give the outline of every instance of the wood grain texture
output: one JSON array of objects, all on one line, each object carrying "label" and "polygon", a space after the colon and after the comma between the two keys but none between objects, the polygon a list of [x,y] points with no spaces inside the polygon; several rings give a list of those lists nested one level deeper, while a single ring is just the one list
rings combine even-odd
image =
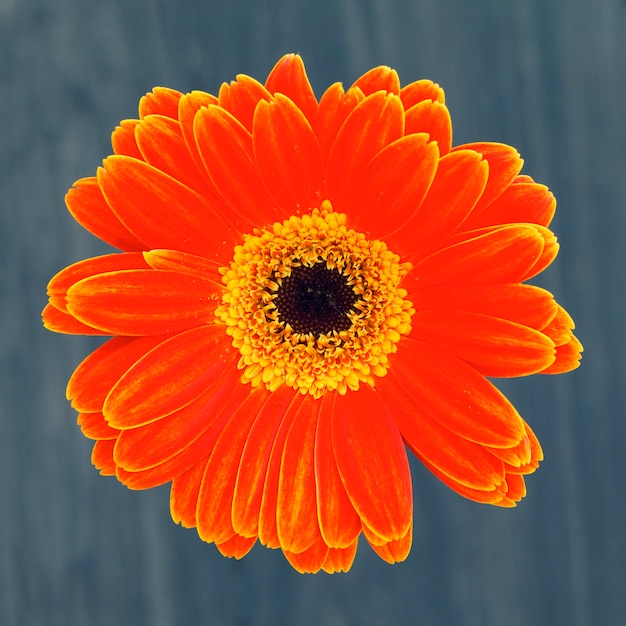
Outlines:
[{"label": "wood grain texture", "polygon": [[[176,0],[0,0],[0,547],[0,622],[6,626],[245,625],[352,625],[403,624],[484,626],[552,624],[617,626],[626,623],[626,505],[624,499],[626,424],[625,360],[626,266],[626,4],[621,0],[524,0],[328,0],[204,1]],[[241,562],[230,561],[169,520],[167,488],[134,494],[91,468],[89,442],[83,439],[64,396],[65,383],[75,365],[95,346],[94,340],[56,336],[41,329],[39,318],[48,278],[62,266],[107,249],[73,223],[63,206],[64,192],[75,179],[92,174],[109,150],[109,134],[120,119],[135,116],[138,98],[155,85],[213,91],[240,71],[262,78],[285,51],[301,52],[317,93],[336,79],[347,83],[377,63],[395,66],[404,82],[428,76],[444,86],[455,126],[455,141],[492,140],[515,144],[526,160],[526,172],[552,187],[560,203],[554,226],[562,244],[561,256],[542,281],[574,315],[586,351],[582,369],[570,375],[509,381],[501,385],[540,436],[547,457],[539,472],[528,479],[529,495],[516,510],[501,510],[463,501],[414,463],[415,531],[413,551],[406,563],[388,567],[362,545],[352,572],[339,576],[299,576],[275,553],[258,547]]]}]

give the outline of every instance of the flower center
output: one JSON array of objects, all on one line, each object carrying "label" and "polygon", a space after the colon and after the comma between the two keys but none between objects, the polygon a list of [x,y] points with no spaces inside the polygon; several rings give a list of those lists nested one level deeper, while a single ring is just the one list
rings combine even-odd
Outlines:
[{"label": "flower center", "polygon": [[283,384],[318,398],[330,389],[345,393],[348,389],[357,390],[361,383],[374,384],[374,378],[386,375],[389,355],[396,351],[401,336],[410,332],[410,320],[414,310],[405,290],[398,285],[410,268],[380,240],[368,240],[363,234],[346,227],[346,215],[332,211],[331,203],[325,200],[320,208],[244,236],[244,243],[236,247],[231,265],[221,269],[225,290],[222,303],[216,310],[217,323],[224,324],[241,356],[238,365],[243,371],[242,382],[274,390]]},{"label": "flower center", "polygon": [[319,262],[311,266],[299,266],[292,268],[290,275],[282,279],[274,300],[274,304],[278,312],[278,318],[285,324],[289,324],[295,333],[312,334],[315,338],[328,333],[348,330],[352,324],[348,314],[353,311],[353,306],[358,299],[353,289],[348,283],[348,277],[340,273],[335,269],[330,269],[323,263]]}]

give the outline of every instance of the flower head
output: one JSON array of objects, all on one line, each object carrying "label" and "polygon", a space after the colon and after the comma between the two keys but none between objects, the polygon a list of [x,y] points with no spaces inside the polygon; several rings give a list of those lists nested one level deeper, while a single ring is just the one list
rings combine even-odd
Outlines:
[{"label": "flower head", "polygon": [[139,119],[122,121],[112,135],[113,152],[94,177],[78,180],[65,197],[71,213],[87,230],[123,252],[83,260],[64,269],[51,280],[43,324],[57,332],[113,336],[77,366],[67,389],[84,435],[95,440],[92,461],[99,470],[136,490],[171,482],[171,516],[228,556],[243,557],[256,541],[281,550],[299,572],[344,571],[351,567],[360,535],[389,563],[405,559],[410,549],[412,528],[411,480],[405,445],[445,484],[470,500],[512,507],[526,494],[523,476],[536,470],[543,453],[530,427],[488,378],[564,372],[577,368],[582,347],[573,334],[574,322],[548,291],[526,283],[553,262],[559,248],[549,226],[556,202],[546,187],[519,173],[523,163],[514,148],[493,142],[452,146],[451,122],[441,87],[425,79],[403,86],[391,68],[373,68],[346,90],[336,82],[317,101],[298,55],[287,55],[277,63],[264,85],[243,74],[214,95],[157,88],[139,101]]}]

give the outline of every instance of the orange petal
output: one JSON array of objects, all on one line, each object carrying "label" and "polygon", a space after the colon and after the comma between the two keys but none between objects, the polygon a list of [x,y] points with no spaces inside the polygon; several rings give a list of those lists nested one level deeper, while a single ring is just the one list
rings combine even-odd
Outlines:
[{"label": "orange petal", "polygon": [[571,335],[569,342],[556,348],[556,360],[552,365],[544,369],[541,374],[556,374],[569,372],[579,367],[583,351],[583,347],[579,340],[573,335]]},{"label": "orange petal", "polygon": [[420,397],[406,392],[402,383],[393,376],[388,376],[377,385],[390,410],[406,444],[418,458],[425,459],[443,473],[457,482],[470,488],[481,490],[490,490],[504,481],[505,473],[503,462],[481,446],[462,437],[442,425],[442,420],[431,415],[419,402]]},{"label": "orange petal", "polygon": [[207,198],[211,203],[215,203],[217,197],[213,187],[206,179],[204,173],[197,167],[184,139],[180,124],[176,120],[160,115],[149,115],[142,120],[135,129],[137,144],[145,161],[190,188]]},{"label": "orange petal", "polygon": [[282,385],[272,394],[260,411],[248,435],[241,457],[234,493],[232,509],[232,521],[234,530],[244,537],[258,534],[259,518],[266,476],[272,447],[280,425],[286,412],[293,413],[303,399],[294,390]]},{"label": "orange petal", "polygon": [[[455,356],[409,337],[403,340],[398,352],[394,356],[389,374],[402,385],[406,393],[430,415],[450,430],[475,443],[504,448],[515,446],[525,435],[524,423],[514,407],[496,387],[470,366]],[[380,384],[386,384],[383,378]]]},{"label": "orange petal", "polygon": [[145,249],[145,245],[123,225],[105,201],[95,176],[78,180],[65,196],[65,200],[68,210],[77,222],[94,235],[113,246],[122,250],[133,251]]},{"label": "orange petal", "polygon": [[550,336],[544,329],[555,316],[558,306],[550,292],[535,286],[517,283],[500,285],[459,285],[455,286],[441,285],[418,289],[411,295],[418,309],[443,309],[469,311],[484,314],[518,323],[539,330]]},{"label": "orange petal", "polygon": [[42,321],[45,328],[54,332],[69,334],[88,335],[107,335],[108,333],[93,328],[77,320],[72,316],[56,308],[48,303],[42,312]]},{"label": "orange petal", "polygon": [[124,429],[147,424],[183,408],[199,397],[206,387],[227,368],[231,366],[232,352],[229,339],[222,326],[199,326],[178,334],[163,342],[136,362],[116,383],[105,400],[103,411],[111,426]]},{"label": "orange petal", "polygon": [[96,412],[91,412],[87,413],[83,412],[79,413],[77,422],[84,436],[91,439],[100,440],[104,440],[117,439],[121,431],[110,427],[106,421],[101,411]]},{"label": "orange petal", "polygon": [[119,436],[114,455],[117,466],[129,471],[138,472],[155,467],[188,449],[197,440],[216,424],[224,405],[233,393],[232,384],[240,385],[238,377],[233,377],[232,371],[236,369],[235,354],[233,359],[225,371],[206,382],[206,388],[198,397],[182,408],[167,416],[144,425],[124,430]]},{"label": "orange petal", "polygon": [[245,231],[252,225],[268,225],[280,217],[261,180],[254,157],[251,133],[242,126],[239,121],[223,109],[212,105],[199,111],[196,115],[194,123],[194,131],[199,151],[205,167],[215,187],[228,205],[244,224]]},{"label": "orange petal", "polygon": [[196,513],[198,496],[202,478],[208,459],[199,462],[189,469],[172,480],[170,495],[170,511],[173,521],[178,524],[179,523],[186,528],[194,528],[196,525]]},{"label": "orange petal", "polygon": [[104,476],[115,476],[115,464],[113,460],[113,449],[115,444],[115,440],[99,440],[95,442],[92,450],[91,461],[95,468],[99,470],[100,474]]},{"label": "orange petal", "polygon": [[506,470],[511,467],[518,469],[527,465],[531,460],[531,446],[529,438],[526,434],[517,445],[511,448],[501,448],[485,447],[485,449],[504,462],[505,471]]},{"label": "orange petal", "polygon": [[449,477],[430,464],[427,460],[420,458],[420,460],[434,475],[451,489],[460,495],[468,499],[476,502],[498,506],[509,506],[511,504],[503,503],[503,499],[505,499],[507,486],[505,482],[491,490],[480,490],[468,488]]},{"label": "orange petal", "polygon": [[544,239],[534,225],[518,224],[498,227],[486,232],[478,231],[465,234],[466,239],[448,246],[417,263],[410,275],[414,281],[423,285],[490,284],[513,283],[520,282],[541,255],[544,247]]},{"label": "orange petal", "polygon": [[436,141],[438,145],[440,154],[443,156],[450,152],[452,145],[452,123],[449,111],[445,105],[439,102],[433,102],[429,100],[425,100],[413,106],[405,112],[405,132],[407,135],[411,133],[420,133],[425,132],[429,134],[431,141]]},{"label": "orange petal", "polygon": [[280,59],[271,71],[265,83],[266,89],[272,94],[280,93],[292,100],[310,122],[315,118],[317,107],[317,101],[305,70],[304,64],[300,56],[296,54],[287,54]]},{"label": "orange petal", "polygon": [[216,547],[221,554],[229,558],[234,558],[238,560],[244,557],[252,548],[256,542],[257,538],[255,537],[244,537],[237,535],[235,535],[222,542],[216,543]]},{"label": "orange petal", "polygon": [[339,473],[352,503],[363,522],[377,535],[388,541],[404,537],[411,523],[412,513],[411,480],[407,457],[399,431],[391,415],[379,395],[367,385],[362,385],[358,392],[349,392],[345,395],[335,394],[332,422],[332,442]]},{"label": "orange petal", "polygon": [[315,435],[320,402],[307,393],[290,426],[283,448],[278,488],[276,515],[278,537],[282,549],[289,552],[300,553],[308,549],[321,538],[317,517],[316,484],[314,463],[315,451]]},{"label": "orange petal", "polygon": [[541,255],[538,256],[535,262],[522,278],[525,281],[539,274],[551,264],[557,256],[559,249],[559,245],[556,236],[548,229],[539,225],[532,225],[544,239],[544,244]]},{"label": "orange petal", "polygon": [[276,516],[282,455],[286,437],[290,427],[300,409],[304,397],[299,394],[286,411],[274,437],[271,438],[272,447],[266,473],[262,499],[258,522],[258,535],[261,543],[271,548],[280,548],[280,542],[277,530]]},{"label": "orange petal", "polygon": [[114,337],[88,355],[77,367],[68,382],[66,394],[73,408],[81,412],[98,412],[102,410],[105,399],[113,386],[127,370],[156,346],[164,341],[168,337],[162,336],[152,336],[135,338],[121,337]]},{"label": "orange petal", "polygon": [[254,114],[253,133],[254,154],[262,180],[278,206],[282,209],[285,215],[298,214],[320,205],[324,189],[324,162],[321,149],[310,125],[300,110],[287,97],[277,94],[275,100],[270,103],[263,101],[259,103]]},{"label": "orange petal", "polygon": [[164,115],[173,119],[178,119],[178,103],[183,94],[173,89],[161,87],[156,87],[140,99],[138,110],[141,119],[149,115],[154,114]]},{"label": "orange petal", "polygon": [[253,78],[242,74],[236,76],[237,80],[233,81],[229,84],[223,83],[220,88],[218,102],[219,106],[226,110],[236,118],[248,131],[252,132],[253,118],[257,106],[261,100],[269,101],[273,98],[268,90],[260,83]]},{"label": "orange petal", "polygon": [[392,564],[403,561],[407,558],[411,548],[412,542],[412,523],[405,535],[399,539],[390,541],[380,544],[380,540],[372,534],[366,526],[363,527],[364,535],[370,544],[371,548],[375,551],[378,556],[388,563]]},{"label": "orange petal", "polygon": [[330,574],[349,571],[354,561],[356,555],[358,544],[358,538],[351,545],[345,548],[330,548],[325,561],[322,566],[323,571]]},{"label": "orange petal", "polygon": [[483,142],[481,143],[473,143],[456,146],[453,151],[469,149],[480,153],[489,164],[489,177],[484,192],[474,208],[473,214],[478,215],[498,197],[502,194],[505,190],[515,179],[521,169],[523,162],[515,148],[504,144]]},{"label": "orange petal", "polygon": [[488,165],[478,153],[467,150],[451,153],[440,159],[436,173],[425,197],[411,221],[400,231],[392,235],[390,242],[400,251],[405,251],[414,257],[418,254],[421,259],[439,248],[443,238],[459,226],[471,211],[483,191],[488,175]]},{"label": "orange petal", "polygon": [[547,227],[552,220],[556,207],[556,201],[553,195],[546,186],[534,183],[523,182],[514,182],[482,212],[471,216],[463,226],[467,229],[473,229],[497,224],[526,222],[538,224]]},{"label": "orange petal", "polygon": [[569,342],[572,335],[572,331],[575,327],[574,321],[564,308],[557,304],[555,313],[549,321],[541,328],[542,332],[548,336],[554,343],[557,347],[565,344]]},{"label": "orange petal", "polygon": [[[218,389],[219,399],[208,398],[216,409],[206,422],[206,429],[178,453],[155,466],[137,471],[129,471],[117,465],[116,473],[118,480],[131,489],[149,489],[166,483],[176,478],[200,462],[208,458],[214,446],[224,427],[232,415],[251,392],[251,386],[240,384],[240,376],[238,370],[232,368],[224,381],[224,389]],[[117,462],[117,450],[119,443],[119,438],[114,456]]]},{"label": "orange petal", "polygon": [[140,235],[142,241],[148,243],[147,248],[166,248],[177,249],[210,258],[227,260],[237,240],[236,232],[205,199],[187,186],[144,162],[124,156],[111,156],[104,161],[104,168],[98,169],[98,181],[107,202],[115,214],[132,233]]},{"label": "orange petal", "polygon": [[175,250],[151,250],[142,253],[145,260],[152,269],[174,271],[201,277],[217,283],[221,281],[222,276],[219,272],[220,265],[214,261],[199,256],[193,255]]},{"label": "orange petal", "polygon": [[389,145],[376,155],[365,167],[344,209],[355,217],[354,223],[363,227],[372,237],[383,238],[402,227],[415,213],[433,181],[437,168],[439,154],[435,143],[427,143],[427,135],[412,134],[401,138]]},{"label": "orange petal", "polygon": [[316,573],[325,565],[329,553],[329,549],[320,536],[315,543],[302,552],[296,553],[287,550],[283,550],[283,554],[291,565],[300,573]]},{"label": "orange petal", "polygon": [[326,90],[321,99],[315,119],[312,124],[324,155],[328,154],[334,142],[338,132],[347,117],[351,112],[365,97],[361,90],[357,88],[353,88],[345,92],[341,83],[335,83]]},{"label": "orange petal", "polygon": [[326,544],[332,548],[346,548],[356,542],[361,530],[361,522],[347,494],[337,467],[333,450],[331,425],[333,409],[331,395],[327,394],[322,397],[315,439],[315,472],[318,518],[320,530]]},{"label": "orange petal", "polygon": [[400,81],[397,72],[392,68],[385,66],[379,66],[369,70],[361,76],[353,83],[352,88],[357,87],[361,89],[363,93],[367,96],[378,91],[383,91],[397,95],[400,95]]},{"label": "orange petal", "polygon": [[404,111],[400,100],[396,95],[377,92],[361,102],[352,110],[339,130],[329,153],[326,170],[327,189],[329,198],[333,203],[335,210],[341,211],[348,204],[353,191],[361,182],[363,169],[371,159],[387,145],[400,138],[404,130]]},{"label": "orange petal", "polygon": [[555,347],[553,342],[543,333],[517,323],[483,314],[465,311],[441,310],[417,311],[411,320],[412,326],[411,337],[437,347],[464,360],[484,376],[495,377],[515,377],[537,373],[552,364],[555,358]]},{"label": "orange petal", "polygon": [[[528,474],[532,473],[538,468],[539,464],[544,458],[543,452],[539,440],[528,424],[524,420],[524,425],[526,433],[525,439],[528,441],[530,452],[528,460],[520,465],[516,466],[509,464],[505,462],[505,468],[508,474]],[[494,453],[495,449],[489,449]]]},{"label": "orange petal", "polygon": [[198,535],[205,541],[219,543],[227,541],[234,533],[232,518],[233,495],[238,471],[244,446],[249,432],[270,393],[265,387],[256,387],[234,412],[224,427],[214,447],[205,470],[198,499],[197,518]]},{"label": "orange petal", "polygon": [[200,91],[194,91],[184,95],[179,102],[179,119],[181,131],[188,150],[197,168],[204,177],[206,184],[210,186],[212,191],[210,198],[212,203],[220,205],[220,197],[205,169],[197,145],[193,126],[196,113],[203,107],[206,107],[212,104],[217,104],[217,98],[210,94]]},{"label": "orange petal", "polygon": [[141,120],[129,119],[122,121],[115,129],[111,137],[111,142],[114,153],[119,155],[123,155],[139,159],[144,159],[137,145],[135,134],[135,129]]},{"label": "orange petal", "polygon": [[96,275],[119,270],[140,269],[145,269],[149,267],[141,253],[137,252],[112,254],[89,258],[75,263],[58,272],[48,283],[47,290],[51,304],[60,310],[67,311],[67,290],[81,280]]},{"label": "orange petal", "polygon": [[127,270],[100,274],[83,279],[73,285],[67,292],[68,312],[84,323],[116,335],[149,335],[178,332],[204,324],[212,323],[222,288],[211,280],[177,272],[151,269],[147,270]]},{"label": "orange petal", "polygon": [[428,79],[421,79],[403,87],[400,92],[400,97],[403,103],[405,110],[407,110],[416,104],[423,101],[428,100],[435,102],[445,103],[445,95],[443,90],[439,85]]}]

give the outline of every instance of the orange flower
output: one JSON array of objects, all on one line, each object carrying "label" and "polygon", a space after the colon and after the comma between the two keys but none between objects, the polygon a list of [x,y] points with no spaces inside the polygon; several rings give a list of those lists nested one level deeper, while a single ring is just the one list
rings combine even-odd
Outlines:
[{"label": "orange flower", "polygon": [[350,569],[361,533],[380,557],[390,562],[406,559],[412,537],[412,490],[405,445],[442,481],[468,499],[511,507],[525,495],[524,475],[535,471],[543,454],[533,431],[487,378],[566,372],[577,367],[582,347],[573,334],[574,322],[546,290],[525,283],[552,263],[559,249],[549,226],[556,202],[547,188],[520,174],[522,162],[514,148],[493,142],[452,146],[451,122],[441,87],[423,79],[401,88],[396,71],[380,66],[361,76],[347,91],[336,82],[317,101],[298,55],[287,55],[278,62],[263,85],[243,74],[214,95],[157,88],[139,101],[139,120],[124,120],[112,135],[113,151],[94,177],[78,180],[65,198],[71,214],[90,232],[124,252],[84,260],[62,270],[49,283],[50,301],[42,314],[46,327],[57,332],[114,336],[80,363],[67,387],[83,433],[94,440],[93,464],[132,489],[145,489],[171,481],[171,516],[228,556],[243,557],[256,541],[281,550],[298,572],[343,571]]}]

